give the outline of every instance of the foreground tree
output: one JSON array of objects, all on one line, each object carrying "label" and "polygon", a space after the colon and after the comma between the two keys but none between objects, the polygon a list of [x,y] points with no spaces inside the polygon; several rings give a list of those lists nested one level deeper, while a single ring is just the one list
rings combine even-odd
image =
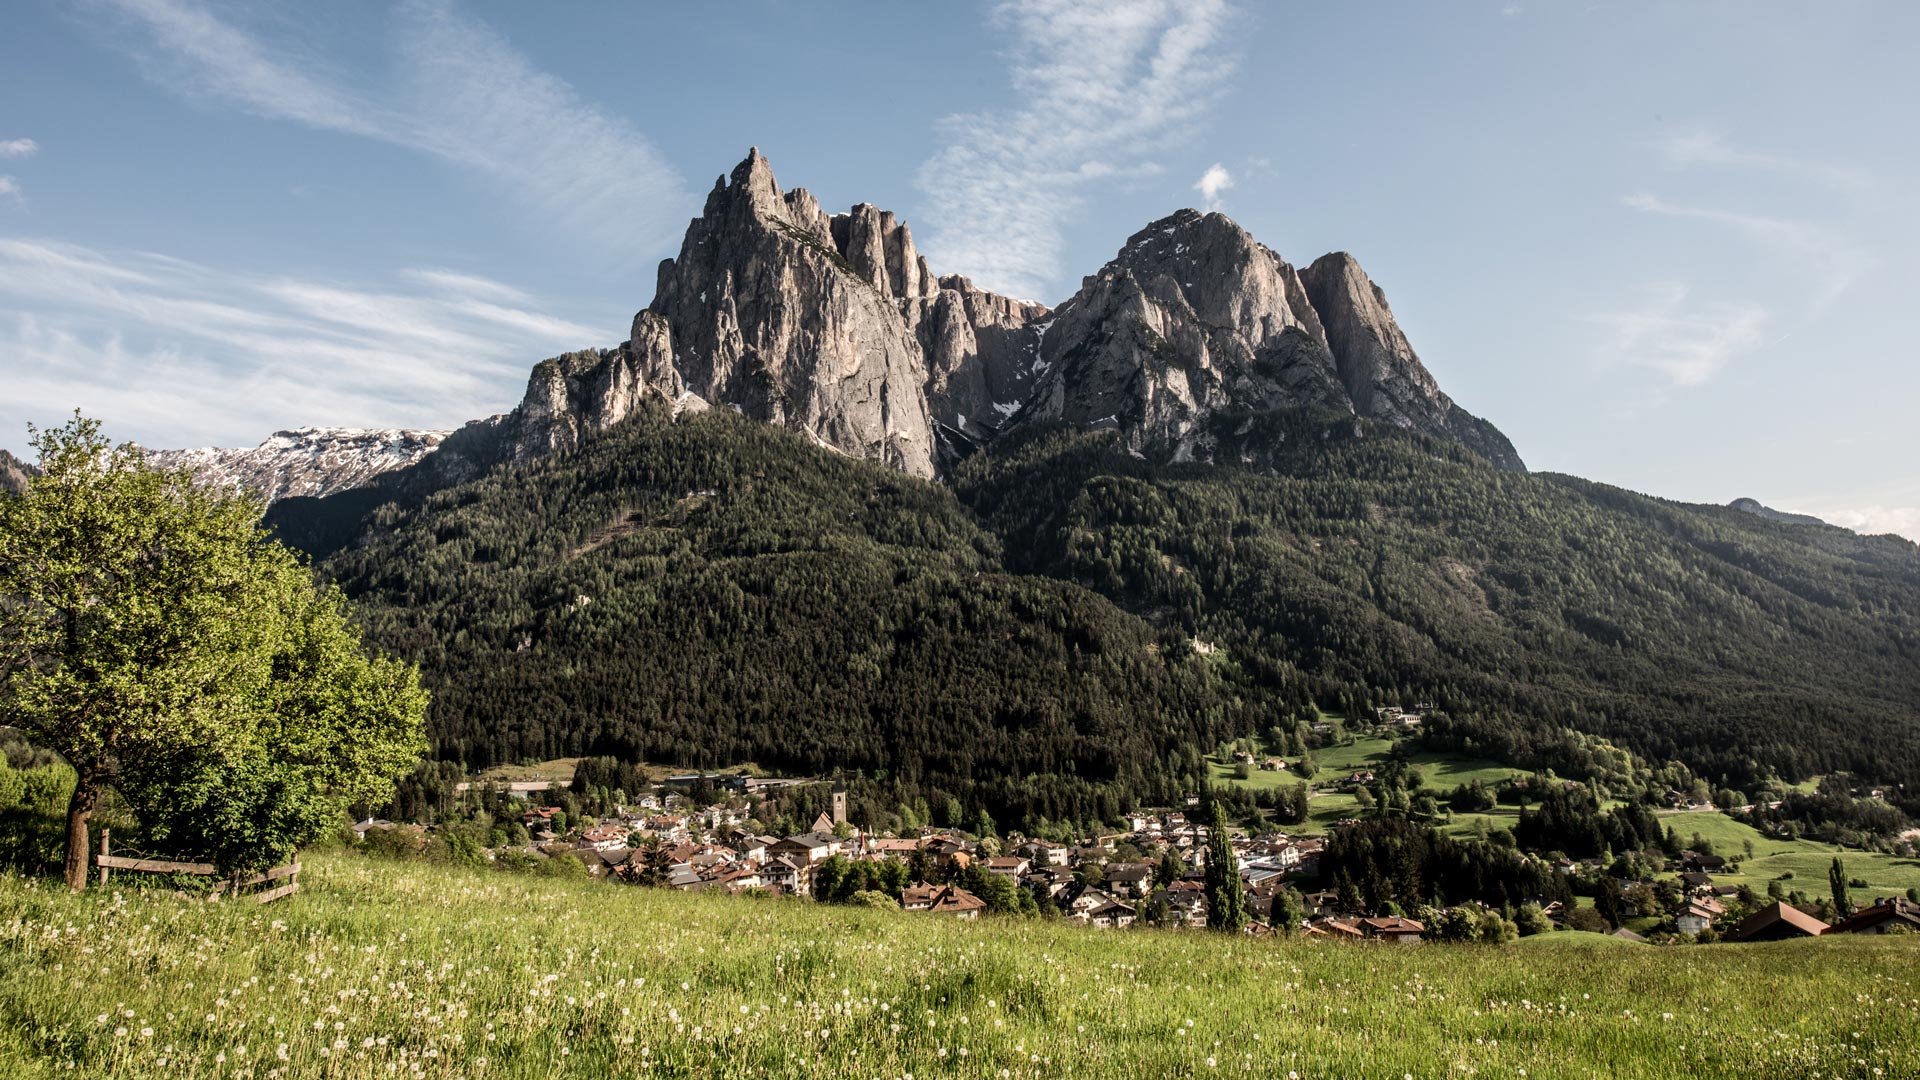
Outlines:
[{"label": "foreground tree", "polygon": [[1829,878],[1833,905],[1837,918],[1844,918],[1852,912],[1850,900],[1849,881],[1845,867],[1841,857],[1836,855],[1833,859],[1829,871]]},{"label": "foreground tree", "polygon": [[366,659],[337,594],[317,592],[306,568],[260,529],[258,504],[237,492],[203,489],[184,471],[155,470],[135,446],[111,447],[95,422],[76,415],[67,425],[31,434],[41,465],[21,496],[0,498],[0,718],[66,758],[78,777],[67,811],[65,877],[70,888],[84,888],[90,855],[88,823],[107,784],[117,785],[155,832],[190,844],[220,833],[227,864],[239,850],[274,852],[319,835],[348,803],[381,799],[421,751],[426,697],[411,666]]},{"label": "foreground tree", "polygon": [[1235,934],[1244,928],[1247,918],[1245,895],[1236,859],[1231,847],[1224,804],[1216,798],[1212,802],[1206,865],[1204,869],[1208,928]]}]

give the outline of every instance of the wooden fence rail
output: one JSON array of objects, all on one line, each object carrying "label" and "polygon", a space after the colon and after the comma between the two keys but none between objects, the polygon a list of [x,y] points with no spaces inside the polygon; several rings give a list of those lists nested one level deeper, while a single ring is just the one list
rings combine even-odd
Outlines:
[{"label": "wooden fence rail", "polygon": [[[100,852],[93,860],[99,869],[99,879],[102,886],[108,882],[110,870],[116,869],[135,872],[188,874],[193,876],[214,877],[220,873],[213,864],[184,862],[160,859],[119,857],[110,854],[110,829],[102,829]],[[276,882],[281,883],[248,896],[257,903],[264,904],[297,893],[300,888],[298,881],[301,864],[296,858],[294,862],[243,878],[236,875],[213,884],[210,895],[216,897],[230,893],[239,897],[243,890]]]}]

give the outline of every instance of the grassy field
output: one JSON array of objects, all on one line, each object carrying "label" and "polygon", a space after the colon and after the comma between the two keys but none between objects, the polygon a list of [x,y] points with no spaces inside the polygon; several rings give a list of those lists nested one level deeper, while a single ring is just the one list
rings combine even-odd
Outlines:
[{"label": "grassy field", "polygon": [[1761,946],[1629,947],[1567,935],[1509,947],[1404,947],[1228,940],[1198,932],[1103,932],[1036,922],[957,923],[895,912],[679,894],[332,856],[309,859],[309,890],[268,908],[114,890],[71,897],[51,883],[0,875],[0,1075],[11,1077],[441,1077],[770,1076],[1155,1077],[1230,1072],[1273,1077],[1862,1077],[1907,1075],[1920,1055],[1920,938],[1845,938]]},{"label": "grassy field", "polygon": [[1714,880],[1728,884],[1747,884],[1764,894],[1767,883],[1787,871],[1795,876],[1784,884],[1789,890],[1800,889],[1815,897],[1829,894],[1828,873],[1834,855],[1841,855],[1850,878],[1866,880],[1867,888],[1854,888],[1855,900],[1864,901],[1879,896],[1903,894],[1909,888],[1920,887],[1920,860],[1848,849],[1811,840],[1789,841],[1768,837],[1752,827],[1717,811],[1701,811],[1659,815],[1662,825],[1673,828],[1685,844],[1696,833],[1712,844],[1716,852],[1729,857],[1744,855],[1744,843],[1752,841],[1754,855],[1733,872],[1716,875]]},{"label": "grassy field", "polygon": [[[1359,816],[1359,805],[1352,795],[1331,788],[1353,772],[1378,769],[1388,761],[1398,740],[1389,736],[1358,736],[1350,745],[1325,747],[1311,752],[1317,768],[1314,784],[1319,789],[1311,800],[1308,829],[1322,832],[1338,820]],[[1459,785],[1479,780],[1490,786],[1512,777],[1525,775],[1524,771],[1486,759],[1429,751],[1409,743],[1409,760],[1421,768],[1427,789],[1441,796]],[[1212,781],[1224,785],[1235,784],[1255,789],[1291,786],[1301,781],[1295,773],[1252,771],[1247,781],[1234,779],[1232,765],[1224,759],[1211,759]],[[1475,819],[1485,819],[1490,829],[1511,828],[1518,818],[1517,809],[1502,807],[1481,815],[1458,815],[1446,831],[1460,837],[1473,833]]]}]

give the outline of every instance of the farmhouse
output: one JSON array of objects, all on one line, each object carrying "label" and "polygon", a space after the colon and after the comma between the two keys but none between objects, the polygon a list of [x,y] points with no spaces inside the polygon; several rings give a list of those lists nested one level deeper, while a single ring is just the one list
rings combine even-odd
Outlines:
[{"label": "farmhouse", "polygon": [[1828,931],[1828,927],[1819,920],[1784,902],[1775,902],[1742,921],[1732,934],[1733,940],[1742,942],[1782,940],[1788,938],[1818,936]]},{"label": "farmhouse", "polygon": [[1920,905],[1902,898],[1894,897],[1877,900],[1872,906],[1861,909],[1832,927],[1832,932],[1876,935],[1903,929],[1912,932],[1920,932]]}]

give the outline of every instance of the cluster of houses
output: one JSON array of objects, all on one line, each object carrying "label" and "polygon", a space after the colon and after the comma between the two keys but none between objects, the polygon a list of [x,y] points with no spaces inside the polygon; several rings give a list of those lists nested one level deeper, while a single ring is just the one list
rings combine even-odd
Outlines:
[{"label": "cluster of houses", "polygon": [[[1006,878],[1071,921],[1102,929],[1121,929],[1147,918],[1166,926],[1204,927],[1208,915],[1204,874],[1209,828],[1184,810],[1131,814],[1123,831],[1070,844],[1017,836],[991,842],[928,828],[906,837],[876,836],[848,826],[845,791],[833,792],[830,813],[822,813],[805,833],[781,837],[757,835],[749,827],[748,810],[722,803],[697,808],[671,785],[665,796],[647,795],[621,814],[591,822],[574,822],[562,837],[558,808],[533,806],[521,815],[540,855],[574,855],[596,876],[649,879],[679,890],[764,891],[799,896],[812,895],[817,868],[833,857],[855,863],[895,860],[929,871],[894,897],[905,911],[976,919],[989,905],[957,882],[973,867]],[[1316,888],[1324,838],[1276,833],[1229,838],[1253,917],[1270,924],[1276,898],[1288,887],[1299,889],[1305,904],[1300,932],[1308,938],[1417,944],[1429,930],[1417,919],[1342,911],[1337,893]],[[1830,926],[1786,903],[1775,903],[1742,921],[1727,938],[1742,941],[1837,933],[1879,933],[1898,926],[1920,930],[1920,906],[1901,897],[1881,900]],[[1671,920],[1679,935],[1698,936],[1721,923],[1739,889],[1713,882],[1729,865],[1721,856],[1687,851],[1677,882],[1683,892]],[[1563,874],[1602,872],[1598,861],[1555,863]],[[1557,902],[1541,902],[1543,913],[1557,925],[1573,913]],[[1373,778],[1362,770],[1345,781],[1362,785]],[[1645,940],[1624,928],[1617,936]],[[368,820],[356,829],[388,825]],[[1285,761],[1259,763],[1284,770]]]}]

